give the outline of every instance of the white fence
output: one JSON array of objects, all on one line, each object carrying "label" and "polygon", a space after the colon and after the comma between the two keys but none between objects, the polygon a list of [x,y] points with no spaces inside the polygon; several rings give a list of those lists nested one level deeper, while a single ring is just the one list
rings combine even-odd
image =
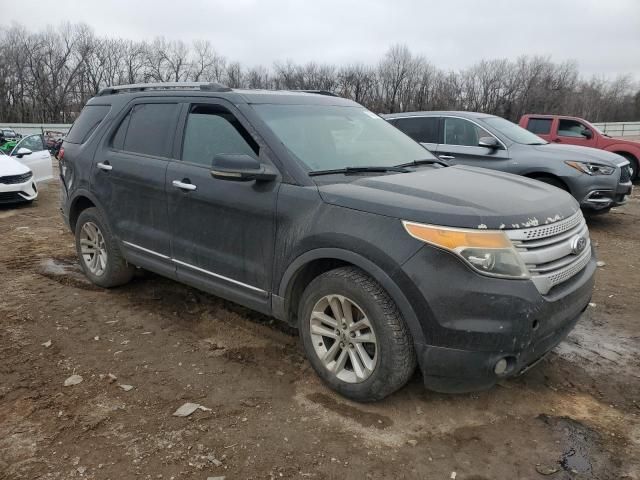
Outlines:
[{"label": "white fence", "polygon": [[14,129],[18,133],[23,135],[23,136],[35,134],[41,134],[47,131],[54,131],[61,132],[65,134],[69,131],[71,124],[43,124],[21,123],[0,123],[0,127],[6,127]]},{"label": "white fence", "polygon": [[612,137],[640,137],[640,122],[607,122],[603,123],[594,123],[593,125],[595,126],[604,133]]}]

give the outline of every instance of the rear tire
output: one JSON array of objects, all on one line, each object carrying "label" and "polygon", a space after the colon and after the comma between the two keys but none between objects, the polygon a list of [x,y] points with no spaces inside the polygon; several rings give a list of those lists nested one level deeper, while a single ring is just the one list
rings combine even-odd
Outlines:
[{"label": "rear tire", "polygon": [[94,284],[106,288],[111,288],[128,283],[133,276],[135,268],[126,262],[112,234],[97,208],[93,207],[85,209],[81,212],[76,223],[75,235],[76,239],[76,249],[80,264],[85,274]]},{"label": "rear tire", "polygon": [[306,355],[315,371],[328,386],[347,398],[361,402],[368,402],[382,399],[404,386],[413,374],[416,366],[416,359],[412,338],[396,304],[378,283],[356,267],[342,267],[325,273],[315,278],[304,291],[300,302],[298,319],[301,339]]}]

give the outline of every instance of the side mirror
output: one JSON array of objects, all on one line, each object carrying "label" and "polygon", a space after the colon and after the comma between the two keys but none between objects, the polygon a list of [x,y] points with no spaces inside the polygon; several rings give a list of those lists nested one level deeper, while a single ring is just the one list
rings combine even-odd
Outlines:
[{"label": "side mirror", "polygon": [[276,172],[269,166],[261,164],[257,159],[245,154],[218,154],[213,158],[211,169],[211,175],[215,178],[223,180],[240,181],[248,181],[252,180],[259,181],[273,181],[277,176]]},{"label": "side mirror", "polygon": [[16,154],[17,158],[21,158],[24,156],[32,154],[32,151],[29,149],[22,147],[20,148],[19,148]]},{"label": "side mirror", "polygon": [[492,149],[496,149],[500,148],[500,144],[496,138],[494,137],[481,137],[478,142],[478,146],[487,148]]},{"label": "side mirror", "polygon": [[593,136],[592,130],[584,128],[582,132],[581,132],[583,136],[587,139],[591,139]]}]

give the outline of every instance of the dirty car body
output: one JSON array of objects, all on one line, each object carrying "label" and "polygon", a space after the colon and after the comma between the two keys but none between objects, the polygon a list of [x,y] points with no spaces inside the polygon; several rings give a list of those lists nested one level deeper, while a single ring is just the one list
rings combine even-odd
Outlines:
[{"label": "dirty car body", "polygon": [[550,144],[545,140],[502,118],[482,113],[453,111],[449,112],[412,112],[383,115],[391,123],[420,142],[433,153],[453,164],[461,164],[493,169],[537,179],[564,189],[571,193],[586,211],[603,213],[625,202],[632,189],[630,162],[623,157],[614,153],[578,146]]},{"label": "dirty car body", "polygon": [[[445,167],[419,145],[358,104],[345,99],[308,93],[231,90],[196,86],[190,89],[167,86],[108,91],[90,101],[65,140],[61,171],[64,218],[78,236],[87,211],[96,210],[91,224],[104,220],[115,245],[128,264],[145,268],[278,318],[298,327],[305,343],[305,304],[314,305],[313,286],[342,285],[337,298],[345,299],[354,282],[335,282],[331,272],[341,272],[385,299],[384,312],[402,319],[392,334],[378,329],[371,376],[364,380],[350,351],[343,376],[334,378],[313,359],[312,366],[331,387],[355,400],[374,400],[391,393],[384,378],[374,379],[376,370],[385,367],[385,341],[406,327],[406,348],[414,352],[428,387],[445,393],[486,389],[502,378],[516,375],[559,343],[573,327],[590,300],[596,261],[578,202],[563,191],[540,182],[495,171],[463,166]],[[136,154],[139,144],[129,138],[136,116],[147,109],[175,135],[169,137],[161,152]],[[336,329],[310,329],[314,342],[306,353],[311,359],[315,347],[326,354],[351,341],[336,323]],[[208,120],[205,115],[221,116],[226,134],[210,130],[212,142],[221,148],[192,149],[192,127]],[[364,293],[351,298],[355,307],[344,319],[361,310],[365,317],[374,318],[377,310]],[[475,242],[478,236],[477,248],[456,247],[449,241]],[[244,141],[233,144],[231,125]],[[323,352],[324,336],[337,339]],[[355,342],[374,337],[352,333]],[[332,309],[310,314],[325,319]],[[250,173],[237,165],[253,165]]]}]

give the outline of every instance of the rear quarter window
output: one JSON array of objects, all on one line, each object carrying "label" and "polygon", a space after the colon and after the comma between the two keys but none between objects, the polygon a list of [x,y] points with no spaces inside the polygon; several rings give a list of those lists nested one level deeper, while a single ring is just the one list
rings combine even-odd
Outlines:
[{"label": "rear quarter window", "polygon": [[72,126],[65,139],[66,142],[78,144],[84,143],[88,139],[91,134],[105,118],[111,108],[109,105],[86,105]]}]

